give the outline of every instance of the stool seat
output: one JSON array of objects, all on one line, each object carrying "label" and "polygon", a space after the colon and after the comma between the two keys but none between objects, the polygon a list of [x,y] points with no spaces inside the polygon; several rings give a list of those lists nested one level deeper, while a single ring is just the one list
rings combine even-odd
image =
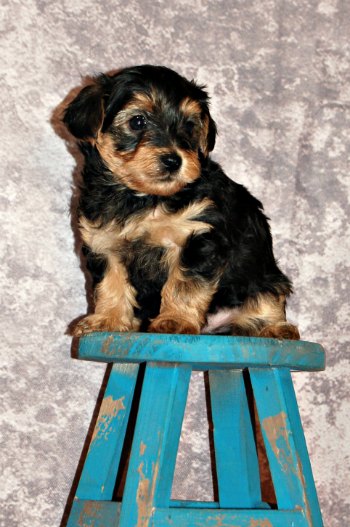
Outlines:
[{"label": "stool seat", "polygon": [[[321,371],[325,365],[325,352],[319,344],[300,341],[280,341],[273,339],[205,335],[196,336],[132,333],[94,333],[80,339],[77,358],[113,363],[68,521],[68,527],[82,526],[103,527],[319,527],[323,524],[291,377],[291,371]],[[214,502],[177,501],[170,499],[177,453],[191,374],[193,370],[208,371],[218,496]],[[115,500],[115,487],[125,439],[130,413],[141,363],[145,363],[142,387],[123,494],[120,501]],[[263,501],[254,424],[254,407],[261,431],[276,499],[274,504]],[[247,378],[254,402],[253,412],[247,391]]]},{"label": "stool seat", "polygon": [[320,344],[303,341],[292,341],[261,338],[203,335],[156,334],[144,333],[104,333],[93,333],[79,340],[78,358],[109,363],[114,362],[122,363],[161,362],[191,364],[194,370],[205,370],[213,368],[228,369],[238,369],[250,367],[284,367],[297,371],[320,371],[325,369],[325,352]]}]

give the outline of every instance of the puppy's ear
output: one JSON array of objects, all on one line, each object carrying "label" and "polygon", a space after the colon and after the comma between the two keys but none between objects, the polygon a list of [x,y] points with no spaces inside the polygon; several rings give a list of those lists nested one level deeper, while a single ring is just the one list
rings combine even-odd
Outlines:
[{"label": "puppy's ear", "polygon": [[215,122],[212,118],[210,114],[208,109],[206,108],[204,112],[202,132],[200,138],[200,149],[206,158],[214,148],[216,139],[217,132],[217,128]]},{"label": "puppy's ear", "polygon": [[103,124],[104,114],[103,87],[99,84],[95,84],[86,87],[81,90],[74,100],[70,103],[65,112],[63,120],[70,132],[77,138],[83,140],[95,139],[97,137],[97,133]]}]

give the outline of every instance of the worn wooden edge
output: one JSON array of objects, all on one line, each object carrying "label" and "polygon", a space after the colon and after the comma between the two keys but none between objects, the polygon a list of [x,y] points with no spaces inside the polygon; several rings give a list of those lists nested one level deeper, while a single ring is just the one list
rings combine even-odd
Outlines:
[{"label": "worn wooden edge", "polygon": [[120,511],[121,504],[116,502],[109,501],[87,500],[75,500],[73,503],[72,508],[67,525],[67,527],[110,527],[118,527],[119,523]]},{"label": "worn wooden edge", "polygon": [[278,367],[284,367],[297,371],[321,371],[325,369],[325,352],[320,344],[304,341],[295,341],[259,338],[205,335],[191,335],[140,333],[96,332],[80,338],[77,355],[80,359],[104,362],[115,362],[138,363],[147,361],[158,362],[188,363],[198,370],[217,368]]},{"label": "worn wooden edge", "polygon": [[[170,499],[170,508],[187,508],[194,509],[192,508],[205,509],[221,509],[219,501],[204,501],[182,500],[176,500]],[[271,509],[270,505],[267,503],[262,501],[254,508],[259,509]]]},{"label": "worn wooden edge", "polygon": [[[202,508],[205,503],[191,502],[193,506],[180,507],[154,508],[150,511],[151,515],[142,525],[147,525],[151,527],[162,526],[198,527],[198,525],[205,527],[215,527],[227,525],[233,525],[237,527],[250,527],[254,525],[262,525],[270,527],[303,527],[307,526],[303,512],[299,510],[240,509],[223,509],[212,507],[208,503],[206,508]],[[117,502],[90,500],[74,500],[72,510],[66,527],[92,526],[97,527],[119,527],[121,503]]]},{"label": "worn wooden edge", "polygon": [[171,499],[170,502],[170,508],[192,508],[213,509],[218,509],[221,507],[220,506],[219,502],[215,501],[204,501],[182,500],[175,500]]},{"label": "worn wooden edge", "polygon": [[306,527],[307,524],[303,512],[299,510],[234,509],[210,509],[168,508],[157,508],[153,511],[153,515],[150,524],[151,527],[164,527],[168,526],[187,527],[217,527],[221,526],[248,527],[258,526],[265,527]]}]

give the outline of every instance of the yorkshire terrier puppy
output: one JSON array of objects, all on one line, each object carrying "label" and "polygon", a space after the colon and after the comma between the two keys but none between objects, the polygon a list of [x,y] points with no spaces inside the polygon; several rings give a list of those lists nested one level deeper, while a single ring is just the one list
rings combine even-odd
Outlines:
[{"label": "yorkshire terrier puppy", "polygon": [[113,75],[98,75],[93,84],[82,89],[65,111],[64,121],[69,130],[79,141],[85,160],[78,215],[87,267],[93,277],[95,296],[95,312],[82,319],[72,332],[77,336],[96,331],[146,331],[164,333],[219,333],[278,338],[299,339],[298,329],[286,321],[285,310],[286,297],[291,293],[291,282],[280,270],[274,258],[270,230],[262,205],[246,188],[228,178],[219,165],[208,156],[215,144],[216,126],[209,112],[208,96],[204,88],[165,67],[144,65],[125,69]]}]

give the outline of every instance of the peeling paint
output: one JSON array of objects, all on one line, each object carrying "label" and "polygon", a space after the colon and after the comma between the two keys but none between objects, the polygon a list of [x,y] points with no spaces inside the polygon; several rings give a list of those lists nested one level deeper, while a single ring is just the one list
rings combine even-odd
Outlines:
[{"label": "peeling paint", "polygon": [[273,525],[268,519],[254,520],[252,519],[249,525],[249,527],[273,527]]},{"label": "peeling paint", "polygon": [[95,523],[93,520],[99,518],[102,505],[96,502],[86,502],[83,507],[78,519],[78,527],[94,527]]},{"label": "peeling paint", "polygon": [[141,441],[140,450],[139,454],[141,455],[139,456],[143,456],[146,450],[147,446],[147,445],[142,442],[144,441]]},{"label": "peeling paint", "polygon": [[302,467],[301,461],[299,456],[297,453],[297,459],[299,472],[298,477],[299,475],[302,486],[303,494],[303,499],[305,506],[305,511],[303,511],[305,514],[306,520],[309,526],[312,527],[313,523],[312,524],[311,509],[310,504],[307,497],[306,492],[306,483]]},{"label": "peeling paint", "polygon": [[283,471],[286,472],[292,469],[292,455],[290,447],[287,426],[287,417],[286,413],[282,411],[279,414],[265,418],[262,422],[262,426],[272,450],[281,466]]},{"label": "peeling paint", "polygon": [[138,512],[137,527],[146,527],[148,523],[149,519],[149,491],[150,483],[149,479],[144,476],[143,469],[144,463],[142,462],[138,468],[138,472],[140,476],[140,479],[137,491],[136,501],[137,501]]},{"label": "peeling paint", "polygon": [[113,354],[114,350],[111,351],[110,347],[114,340],[114,339],[113,335],[108,336],[103,342],[101,350],[104,355],[109,355]]},{"label": "peeling paint", "polygon": [[125,395],[115,401],[111,395],[103,400],[101,406],[98,419],[95,426],[90,445],[90,449],[95,441],[102,438],[107,441],[109,435],[111,431],[111,425],[113,421],[121,410],[125,409],[124,401]]},{"label": "peeling paint", "polygon": [[209,518],[212,519],[214,519],[217,523],[212,527],[240,527],[238,526],[239,525],[235,526],[230,523],[231,524],[226,523],[226,515],[217,515],[213,518]]},{"label": "peeling paint", "polygon": [[213,516],[209,515],[207,518],[208,522],[213,522],[213,521],[217,522],[212,526],[215,527],[240,527],[240,525],[229,523],[227,523],[228,519],[227,518],[227,514],[223,513],[225,514],[215,514],[215,516]]},{"label": "peeling paint", "polygon": [[288,434],[286,424],[287,417],[284,411],[279,414],[264,419],[262,425],[272,449],[282,468],[285,472],[289,471],[293,472],[300,482],[302,493],[302,498],[303,506],[296,505],[296,509],[300,509],[305,515],[307,523],[310,527],[312,526],[311,508],[306,493],[306,484],[302,468],[301,461],[297,453],[297,465],[295,468],[292,457],[292,452],[290,448]]},{"label": "peeling paint", "polygon": [[153,509],[153,505],[155,490],[156,483],[158,478],[159,463],[152,464],[152,480],[146,478],[143,471],[144,464],[143,462],[138,466],[138,471],[140,478],[137,493],[136,499],[137,503],[138,513],[137,523],[135,527],[148,527],[150,519],[152,515]]}]

